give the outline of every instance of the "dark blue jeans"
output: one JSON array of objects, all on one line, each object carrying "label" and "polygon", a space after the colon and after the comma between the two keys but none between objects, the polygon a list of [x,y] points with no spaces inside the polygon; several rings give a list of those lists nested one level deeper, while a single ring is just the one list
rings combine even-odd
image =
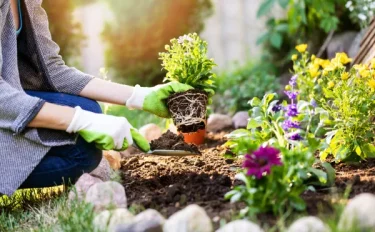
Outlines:
[{"label": "dark blue jeans", "polygon": [[[84,173],[90,172],[96,168],[102,159],[102,151],[96,148],[94,144],[90,144],[88,143],[80,137],[79,137],[75,145],[69,145],[53,147],[37,166],[26,180],[21,186],[20,188],[37,188],[50,187],[63,184],[68,184],[73,183]],[[47,102],[74,107],[79,106],[85,110],[97,113],[102,113],[100,106],[97,102],[86,98],[66,94],[49,92],[26,91],[29,95],[41,98]]]}]

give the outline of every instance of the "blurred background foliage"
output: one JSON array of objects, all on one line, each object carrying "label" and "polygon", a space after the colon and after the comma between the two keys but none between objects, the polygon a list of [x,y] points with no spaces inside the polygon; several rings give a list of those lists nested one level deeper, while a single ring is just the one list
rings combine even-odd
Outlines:
[{"label": "blurred background foliage", "polygon": [[[106,47],[105,62],[113,81],[129,84],[153,85],[161,82],[164,76],[158,54],[171,39],[190,32],[202,32],[206,19],[213,14],[214,6],[212,0],[125,0],[44,0],[43,5],[49,16],[52,37],[61,46],[61,54],[68,64],[78,66],[79,62],[80,49],[85,42],[81,24],[73,20],[72,16],[75,9],[88,4],[101,1],[108,5],[113,14],[113,20],[107,22],[101,36]],[[260,57],[249,56],[249,60],[244,60],[216,71],[218,76],[216,94],[211,108],[213,112],[232,113],[248,109],[248,100],[254,97],[260,97],[266,92],[282,92],[282,76],[289,73],[292,64],[290,58],[295,51],[295,45],[301,43],[308,43],[310,52],[315,53],[319,52],[327,38],[333,35],[348,31],[358,32],[367,27],[374,14],[375,0],[262,0],[257,12],[257,17],[266,21],[265,33],[259,37],[257,42],[263,49]],[[125,116],[137,127],[149,122],[165,123],[164,121],[142,112],[127,110],[123,107],[110,107],[109,114]],[[273,13],[275,6],[284,9],[285,15],[276,17]],[[327,58],[327,53],[322,51],[321,58]]]},{"label": "blurred background foliage", "polygon": [[[158,59],[158,53],[164,51],[164,47],[171,39],[190,32],[200,32],[204,26],[204,19],[212,14],[212,5],[210,0],[192,0],[186,1],[164,0],[162,5],[159,0],[129,0],[125,1],[109,0],[107,2],[114,13],[115,21],[107,24],[102,34],[104,41],[107,45],[106,58],[106,66],[109,67],[113,77],[116,82],[131,84],[154,85],[161,82],[165,74],[161,69],[161,63]],[[148,12],[144,15],[140,12]]]}]

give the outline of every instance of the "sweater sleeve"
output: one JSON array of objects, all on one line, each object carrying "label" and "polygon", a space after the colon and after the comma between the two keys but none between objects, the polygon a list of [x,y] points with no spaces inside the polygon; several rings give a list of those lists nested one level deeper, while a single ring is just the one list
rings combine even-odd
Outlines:
[{"label": "sweater sleeve", "polygon": [[[18,89],[7,82],[8,76],[7,72],[3,68],[6,63],[4,65],[3,48],[3,42],[1,36],[0,37],[0,100],[0,128],[10,130],[17,134],[23,132],[26,127],[33,119],[43,106],[44,101],[38,98],[27,95],[22,89]],[[5,22],[5,18],[1,10],[0,12],[0,32],[3,33]]]},{"label": "sweater sleeve", "polygon": [[78,95],[82,90],[94,77],[84,73],[72,67],[67,66],[59,54],[60,48],[52,39],[49,27],[48,17],[41,5],[42,1],[40,0],[35,0],[34,6],[30,13],[34,32],[38,51],[40,55],[45,73],[50,83],[57,92],[67,93],[69,94]]}]

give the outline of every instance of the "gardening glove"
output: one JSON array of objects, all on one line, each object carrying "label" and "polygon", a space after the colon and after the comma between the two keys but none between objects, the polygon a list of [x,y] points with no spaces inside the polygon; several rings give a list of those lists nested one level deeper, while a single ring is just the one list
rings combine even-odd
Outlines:
[{"label": "gardening glove", "polygon": [[126,118],[112,116],[110,115],[98,114],[83,110],[79,107],[75,107],[76,110],[72,121],[66,131],[69,133],[77,133],[85,140],[90,143],[94,142],[99,150],[116,150],[118,151],[125,150],[135,142],[140,149],[145,152],[150,151],[150,146],[147,140],[139,134],[137,130],[133,128]]},{"label": "gardening glove", "polygon": [[138,109],[146,111],[156,115],[163,118],[169,118],[170,114],[167,106],[165,100],[172,94],[179,92],[183,92],[188,90],[193,89],[191,86],[177,82],[171,82],[169,83],[155,86],[150,88],[148,87],[141,87],[138,85],[135,86],[132,96],[126,101],[126,106],[130,109]]}]

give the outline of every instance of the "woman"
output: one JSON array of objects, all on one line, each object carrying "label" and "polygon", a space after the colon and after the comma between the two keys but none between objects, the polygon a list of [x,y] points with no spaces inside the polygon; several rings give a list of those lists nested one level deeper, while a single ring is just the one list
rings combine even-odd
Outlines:
[{"label": "woman", "polygon": [[102,150],[124,150],[134,142],[146,152],[149,148],[147,141],[135,131],[125,118],[103,115],[96,101],[101,101],[116,104],[122,104],[132,109],[141,109],[162,117],[169,117],[168,110],[163,102],[170,94],[190,89],[191,87],[177,83],[172,83],[149,88],[137,86],[133,87],[112,83],[92,77],[66,65],[58,54],[59,50],[58,46],[52,41],[48,26],[47,16],[41,5],[42,0],[0,0],[0,30],[1,34],[0,61],[0,193],[10,195],[19,188],[47,187],[75,181],[82,173],[92,171],[98,164],[102,157]]}]

